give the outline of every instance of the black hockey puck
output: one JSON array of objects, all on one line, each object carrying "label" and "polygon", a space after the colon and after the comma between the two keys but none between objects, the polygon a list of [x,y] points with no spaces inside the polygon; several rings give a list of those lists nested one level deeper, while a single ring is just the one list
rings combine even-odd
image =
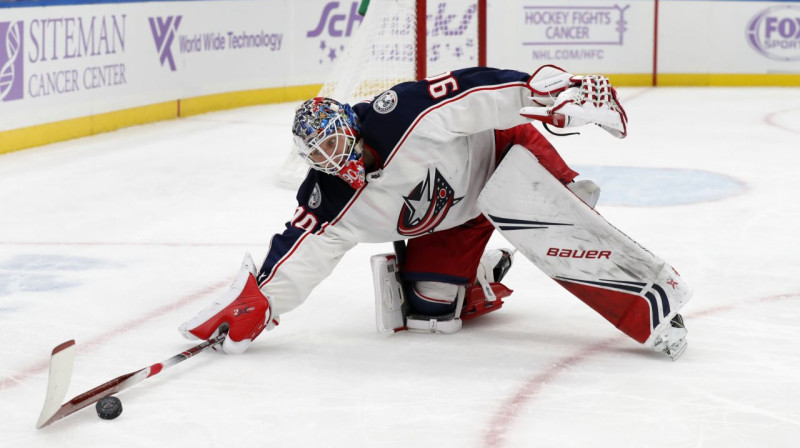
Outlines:
[{"label": "black hockey puck", "polygon": [[122,405],[120,400],[116,397],[112,396],[108,396],[103,398],[96,403],[96,410],[97,414],[101,419],[110,420],[117,418],[122,412]]}]

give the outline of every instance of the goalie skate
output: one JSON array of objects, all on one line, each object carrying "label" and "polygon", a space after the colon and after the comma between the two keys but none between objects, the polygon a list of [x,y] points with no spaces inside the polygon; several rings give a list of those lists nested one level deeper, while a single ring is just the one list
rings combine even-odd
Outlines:
[{"label": "goalie skate", "polygon": [[684,352],[688,345],[685,339],[687,332],[681,314],[676,314],[665,328],[659,332],[655,338],[653,347],[655,351],[663,352],[669,356],[673,361],[678,359]]},{"label": "goalie skate", "polygon": [[685,349],[685,329],[676,329],[670,323],[691,296],[691,289],[671,266],[607,222],[604,218],[573,194],[539,164],[535,157],[522,147],[513,147],[490,179],[479,198],[479,207],[501,234],[540,269],[630,337],[643,344],[679,356]]}]

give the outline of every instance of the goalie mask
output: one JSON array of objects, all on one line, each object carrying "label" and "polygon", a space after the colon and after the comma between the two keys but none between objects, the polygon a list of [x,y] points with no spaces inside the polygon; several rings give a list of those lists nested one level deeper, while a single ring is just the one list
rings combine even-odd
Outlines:
[{"label": "goalie mask", "polygon": [[359,137],[360,128],[357,117],[350,106],[328,98],[317,97],[306,101],[296,109],[293,127],[294,140],[298,153],[313,169],[340,177],[356,190],[365,185],[365,171]]}]

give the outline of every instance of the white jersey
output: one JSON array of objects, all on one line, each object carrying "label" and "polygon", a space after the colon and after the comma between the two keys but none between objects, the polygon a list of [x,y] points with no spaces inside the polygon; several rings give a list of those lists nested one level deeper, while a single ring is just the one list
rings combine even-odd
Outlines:
[{"label": "white jersey", "polygon": [[399,84],[371,101],[355,105],[354,109],[360,120],[364,150],[374,152],[379,169],[368,173],[366,186],[356,191],[338,177],[311,170],[297,193],[299,206],[284,232],[273,237],[258,278],[261,290],[271,299],[277,314],[289,311],[303,302],[317,284],[327,277],[347,250],[360,242],[387,242],[411,238],[458,226],[478,216],[477,198],[496,166],[494,130],[510,128],[528,121],[517,113],[522,107],[531,106],[528,74],[514,71],[483,68],[471,68],[447,73],[427,80]]}]

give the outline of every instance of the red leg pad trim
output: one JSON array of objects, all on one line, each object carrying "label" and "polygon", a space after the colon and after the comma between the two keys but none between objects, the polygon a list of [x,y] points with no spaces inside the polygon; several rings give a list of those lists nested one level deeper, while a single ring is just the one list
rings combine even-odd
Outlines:
[{"label": "red leg pad trim", "polygon": [[640,343],[644,343],[651,334],[651,312],[649,303],[645,298],[637,295],[586,285],[556,280],[562,286],[589,306],[624,333]]}]

